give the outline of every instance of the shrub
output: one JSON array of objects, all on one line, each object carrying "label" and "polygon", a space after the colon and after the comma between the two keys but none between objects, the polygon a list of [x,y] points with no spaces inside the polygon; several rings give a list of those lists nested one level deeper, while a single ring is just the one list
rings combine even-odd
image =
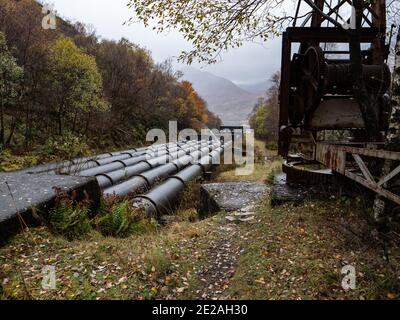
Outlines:
[{"label": "shrub", "polygon": [[98,219],[96,224],[98,228],[103,235],[110,236],[121,236],[126,234],[132,222],[132,218],[131,213],[128,202],[126,201],[115,205],[110,208],[110,212],[103,215]]},{"label": "shrub", "polygon": [[75,203],[72,199],[62,198],[57,204],[50,212],[50,222],[51,226],[57,233],[61,234],[67,238],[72,239],[88,234],[92,229],[90,220],[89,216],[90,210],[86,203]]},{"label": "shrub", "polygon": [[131,207],[128,201],[118,202],[109,199],[110,202],[105,204],[105,208],[103,208],[103,214],[100,215],[96,222],[97,229],[105,236],[126,237],[134,233],[144,233],[155,230],[159,224],[153,220],[145,218],[143,213],[139,210]]},{"label": "shrub", "polygon": [[83,141],[82,137],[79,137],[69,132],[67,132],[62,136],[51,137],[47,139],[45,144],[41,148],[39,152],[42,156],[47,156],[51,155],[56,156],[63,158],[73,158],[81,156],[88,155],[90,149],[88,145]]}]

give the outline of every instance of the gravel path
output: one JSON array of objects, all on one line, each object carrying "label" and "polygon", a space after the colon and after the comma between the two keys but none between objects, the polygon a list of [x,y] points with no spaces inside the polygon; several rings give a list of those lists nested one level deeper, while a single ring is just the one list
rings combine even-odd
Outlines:
[{"label": "gravel path", "polygon": [[227,223],[219,227],[217,239],[210,242],[210,246],[207,250],[208,254],[207,264],[203,266],[198,272],[198,276],[202,284],[201,289],[196,292],[198,299],[204,299],[225,300],[230,298],[223,293],[229,288],[230,280],[235,273],[235,269],[240,256],[243,252],[241,248],[234,244],[234,239],[240,236],[240,226],[234,223]]}]

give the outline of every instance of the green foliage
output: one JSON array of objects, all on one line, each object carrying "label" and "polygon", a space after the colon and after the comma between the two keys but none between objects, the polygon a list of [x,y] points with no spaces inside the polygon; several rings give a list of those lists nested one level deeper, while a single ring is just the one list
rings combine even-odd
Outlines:
[{"label": "green foliage", "polygon": [[12,55],[7,53],[7,70],[14,70],[12,80],[23,76],[23,81],[14,87],[12,81],[6,81],[7,92],[6,98],[2,97],[2,102],[8,101],[3,109],[6,127],[3,141],[14,151],[28,150],[41,156],[41,160],[47,160],[47,154],[57,157],[71,157],[85,149],[84,143],[80,143],[78,139],[84,141],[92,148],[101,149],[122,148],[143,143],[147,132],[154,128],[167,129],[169,120],[177,120],[180,129],[192,127],[198,130],[205,124],[212,128],[218,127],[221,120],[207,109],[206,105],[189,84],[179,81],[179,74],[174,71],[170,61],[158,64],[154,62],[149,51],[125,39],[114,41],[99,39],[94,32],[79,23],[73,25],[59,18],[58,29],[44,33],[39,22],[43,16],[40,5],[35,0],[14,1],[0,0],[0,32],[4,33],[1,42],[3,48],[6,38]]},{"label": "green foliage", "polygon": [[102,77],[97,67],[96,61],[94,57],[87,54],[77,47],[71,39],[60,37],[54,44],[50,57],[50,80],[49,87],[50,93],[54,99],[59,122],[59,134],[62,134],[62,121],[71,114],[70,118],[73,119],[75,114],[81,112],[88,112],[94,110],[107,110],[107,103],[103,100],[102,83]]},{"label": "green foliage", "polygon": [[5,125],[4,121],[5,115],[5,108],[13,107],[17,103],[18,97],[18,90],[23,74],[23,69],[17,65],[15,58],[11,54],[8,49],[5,36],[1,31],[0,34],[0,146],[4,146],[6,141],[5,140]]},{"label": "green foliage", "polygon": [[120,203],[113,206],[108,213],[99,218],[96,224],[101,233],[108,236],[122,236],[126,234],[134,220],[134,216],[129,206],[128,200]]},{"label": "green foliage", "polygon": [[177,28],[187,41],[194,45],[192,50],[181,54],[180,59],[190,64],[195,60],[206,61],[214,64],[218,59],[221,51],[242,46],[243,42],[257,39],[266,40],[271,36],[277,34],[280,28],[291,17],[278,16],[273,13],[283,4],[283,0],[237,1],[229,1],[211,0],[207,1],[189,0],[184,1],[180,0],[129,0],[129,6],[135,12],[135,20],[139,20],[149,27],[151,21],[156,25],[153,29],[161,32]]},{"label": "green foliage", "polygon": [[80,237],[86,235],[92,231],[91,223],[89,216],[90,210],[87,204],[83,203],[76,203],[72,200],[65,197],[60,199],[56,206],[51,210],[49,219],[51,227],[58,233],[64,236],[68,239],[72,239]]},{"label": "green foliage", "polygon": [[146,219],[143,215],[142,212],[131,207],[128,201],[118,202],[113,202],[112,199],[110,204],[106,204],[102,214],[97,219],[95,222],[97,228],[104,236],[122,237],[126,237],[132,234],[143,233],[154,231],[157,227],[157,223],[153,220]]},{"label": "green foliage", "polygon": [[0,34],[0,95],[2,104],[6,105],[9,104],[15,104],[17,95],[17,88],[21,79],[23,75],[23,69],[17,65],[15,58],[11,54],[8,49],[5,36],[1,31]]},{"label": "green foliage", "polygon": [[255,132],[255,136],[259,139],[266,141],[266,145],[271,149],[276,149],[277,145],[278,136],[279,120],[279,97],[280,77],[280,73],[276,72],[270,79],[272,85],[267,91],[267,99],[260,99],[256,105],[253,114],[250,119],[250,124]]},{"label": "green foliage", "polygon": [[254,115],[251,117],[250,122],[251,127],[253,128],[255,132],[255,136],[260,139],[266,139],[267,135],[266,122],[267,107],[264,103],[263,104],[258,106]]},{"label": "green foliage", "polygon": [[48,138],[44,144],[40,147],[39,154],[44,157],[51,156],[57,156],[65,159],[68,158],[75,158],[81,156],[85,156],[89,154],[90,148],[86,143],[83,138],[75,135],[70,132],[64,132],[64,136],[52,136]]},{"label": "green foliage", "polygon": [[33,155],[13,155],[9,149],[3,149],[5,150],[0,150],[0,172],[5,171],[7,172],[19,170],[27,167],[31,167],[37,165],[38,161],[38,160],[37,156]]}]

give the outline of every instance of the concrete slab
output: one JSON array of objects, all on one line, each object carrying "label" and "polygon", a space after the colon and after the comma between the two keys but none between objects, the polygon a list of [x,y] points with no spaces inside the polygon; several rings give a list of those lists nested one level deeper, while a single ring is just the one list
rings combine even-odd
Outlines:
[{"label": "concrete slab", "polygon": [[95,178],[56,175],[52,174],[31,174],[24,172],[12,172],[10,173],[0,173],[0,242],[12,234],[20,230],[21,226],[18,215],[19,214],[28,225],[37,224],[37,220],[32,213],[32,209],[34,209],[45,212],[54,204],[57,189],[67,192],[75,191],[78,198],[84,198],[86,194],[93,203],[98,204],[101,196],[101,191]]},{"label": "concrete slab", "polygon": [[206,216],[220,211],[233,212],[239,212],[243,213],[250,212],[254,212],[256,206],[264,197],[269,188],[265,184],[246,182],[230,182],[226,183],[222,183],[206,184],[201,187],[201,206],[199,211],[202,216]]},{"label": "concrete slab", "polygon": [[287,183],[286,178],[286,173],[281,173],[276,175],[273,187],[272,186],[271,201],[271,205],[275,206],[280,205],[286,203],[300,203],[304,201],[308,193],[308,190],[297,185],[292,185]]}]

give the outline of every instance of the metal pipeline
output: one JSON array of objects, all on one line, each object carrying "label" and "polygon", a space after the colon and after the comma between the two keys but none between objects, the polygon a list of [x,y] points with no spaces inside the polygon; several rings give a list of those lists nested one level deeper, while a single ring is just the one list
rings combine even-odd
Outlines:
[{"label": "metal pipeline", "polygon": [[205,172],[209,171],[212,165],[219,164],[221,156],[224,150],[224,147],[218,147],[207,155],[201,158],[199,162],[188,167],[182,170],[173,176],[169,178],[163,183],[144,195],[135,197],[134,202],[135,206],[143,208],[149,216],[159,216],[165,213],[171,212],[179,194],[183,191],[185,187],[188,183],[197,179],[202,176]]},{"label": "metal pipeline", "polygon": [[[175,153],[175,158],[169,157],[171,158],[162,157],[143,162],[149,165],[152,169],[139,174],[133,175],[133,178],[122,183],[106,189],[102,192],[106,196],[116,195],[122,197],[132,193],[148,189],[158,181],[163,180],[171,175],[176,173],[191,162],[198,162],[199,154],[201,155],[209,153],[209,148],[202,148],[200,152],[196,146],[195,149],[188,156],[183,150]],[[219,144],[214,143],[209,146],[214,149],[219,148]],[[101,182],[108,183],[103,177]],[[161,163],[165,163],[167,164],[160,165]],[[211,158],[209,154],[208,158]]]},{"label": "metal pipeline", "polygon": [[[155,168],[160,165],[167,162],[165,157],[159,157],[152,160],[146,158],[136,164],[132,166],[128,166],[115,171],[96,174],[97,181],[102,189],[108,188],[122,181],[130,178],[134,176]],[[192,162],[192,159],[199,159],[200,157],[198,153],[202,154],[202,153],[210,151],[208,147],[204,147],[199,151],[197,151],[197,148],[190,145],[183,149],[184,153],[178,153],[183,156],[171,162],[175,163],[178,167],[179,171],[183,166],[182,162],[184,163],[187,156]],[[187,155],[183,157],[186,153],[187,150],[189,153],[193,153],[193,156],[191,157]]]},{"label": "metal pipeline", "polygon": [[[106,154],[95,157],[90,157],[78,159],[79,160],[72,162],[75,163],[71,166],[63,168],[60,172],[64,174],[78,174],[82,176],[91,176],[95,175],[99,173],[104,173],[113,171],[124,167],[123,162],[118,165],[112,163],[119,161],[127,161],[127,166],[132,165],[139,162],[143,159],[137,161],[129,158],[138,158],[145,155],[155,152],[160,155],[165,154],[169,152],[167,145],[161,145],[156,147],[152,146],[142,149],[135,149],[124,151]],[[105,166],[110,165],[104,169],[94,170],[92,171],[89,169]],[[178,150],[178,146],[176,143],[175,146],[176,150]],[[175,150],[172,148],[171,152]]]}]

